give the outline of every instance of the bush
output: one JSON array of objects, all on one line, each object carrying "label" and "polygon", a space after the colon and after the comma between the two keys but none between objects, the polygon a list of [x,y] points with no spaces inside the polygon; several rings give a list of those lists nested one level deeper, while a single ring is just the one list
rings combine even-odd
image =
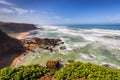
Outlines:
[{"label": "bush", "polygon": [[74,62],[68,65],[62,69],[56,72],[54,76],[57,80],[74,80],[80,78],[87,80],[120,80],[120,70],[106,67],[102,66],[100,66],[88,63]]},{"label": "bush", "polygon": [[17,68],[13,68],[7,67],[0,70],[0,80],[35,80],[40,77],[44,76],[45,73],[49,72],[49,69],[45,68],[47,67],[43,67],[38,65],[30,65],[28,66],[21,66]]},{"label": "bush", "polygon": [[[77,80],[75,79],[82,80],[120,80],[120,70],[118,69],[110,68],[102,66],[94,65],[96,64],[86,63],[76,62],[72,62],[72,63],[55,72],[54,77],[58,80]],[[17,68],[13,68],[7,67],[0,70],[0,80],[36,80],[36,79],[41,77],[45,75],[46,73],[50,73],[50,70],[48,68],[37,65],[31,65],[27,66],[21,66]]]}]

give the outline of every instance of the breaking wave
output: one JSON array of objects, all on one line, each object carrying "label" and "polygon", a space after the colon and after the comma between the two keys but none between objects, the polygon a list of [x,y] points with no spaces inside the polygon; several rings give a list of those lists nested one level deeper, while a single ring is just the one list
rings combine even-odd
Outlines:
[{"label": "breaking wave", "polygon": [[[34,37],[43,38],[56,38],[61,39],[66,47],[66,51],[63,52],[65,53],[67,58],[71,59],[71,55],[73,56],[74,60],[77,60],[85,62],[89,62],[97,64],[104,64],[104,62],[106,62],[105,64],[108,64],[112,66],[112,67],[119,68],[118,66],[120,66],[120,61],[119,59],[120,57],[118,56],[120,52],[120,30],[116,30],[100,29],[92,29],[94,28],[88,29],[84,29],[77,27],[77,28],[66,26],[58,26],[44,25],[40,25],[36,27],[40,28],[37,30],[31,31],[31,35],[28,36],[28,38]],[[64,59],[65,59],[65,56],[61,58]],[[104,58],[100,56],[104,56],[106,58]],[[62,54],[62,51],[61,52]]]}]

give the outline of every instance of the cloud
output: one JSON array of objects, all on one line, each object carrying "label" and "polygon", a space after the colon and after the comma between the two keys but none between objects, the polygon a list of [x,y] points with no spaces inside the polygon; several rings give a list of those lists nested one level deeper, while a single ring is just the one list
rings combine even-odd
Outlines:
[{"label": "cloud", "polygon": [[11,7],[11,9],[12,9],[19,15],[30,13],[36,12],[33,10],[28,10],[16,7]]},{"label": "cloud", "polygon": [[28,10],[27,10],[20,8],[14,7],[10,7],[19,15],[20,15],[28,13]]},{"label": "cloud", "polygon": [[11,7],[9,8],[0,8],[0,13],[1,13],[5,14],[3,13],[8,14],[15,14],[15,13],[19,15],[30,13],[36,12],[33,10],[28,10],[16,7]]},{"label": "cloud", "polygon": [[36,11],[33,10],[29,10],[30,13],[34,13]]},{"label": "cloud", "polygon": [[4,13],[8,14],[15,13],[12,9],[2,8],[0,8],[0,13]]},{"label": "cloud", "polygon": [[17,5],[11,4],[13,3],[6,1],[8,0],[0,0],[0,4],[3,4],[8,6],[8,8],[0,8],[0,13],[13,14],[14,13],[15,15],[15,13],[19,15],[30,13],[36,12],[33,10],[29,10],[17,7],[15,6]]},{"label": "cloud", "polygon": [[2,4],[10,6],[15,6],[15,5],[5,0],[0,0],[0,4]]}]

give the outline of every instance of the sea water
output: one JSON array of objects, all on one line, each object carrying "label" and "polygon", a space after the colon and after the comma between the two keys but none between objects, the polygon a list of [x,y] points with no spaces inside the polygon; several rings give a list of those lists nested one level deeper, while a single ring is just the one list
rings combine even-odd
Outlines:
[{"label": "sea water", "polygon": [[31,35],[27,36],[28,38],[32,38],[36,37],[41,38],[51,38],[60,39],[64,42],[64,46],[66,46],[66,49],[64,50],[58,50],[58,52],[51,52],[38,48],[34,51],[36,51],[35,53],[27,54],[19,64],[20,65],[37,64],[46,65],[44,64],[48,61],[46,60],[61,60],[63,64],[66,64],[68,60],[71,60],[84,62],[88,62],[100,65],[109,65],[110,67],[119,68],[120,68],[120,26],[118,25],[59,25],[55,26],[51,25],[39,25],[36,27],[40,28],[37,30],[31,31]]}]

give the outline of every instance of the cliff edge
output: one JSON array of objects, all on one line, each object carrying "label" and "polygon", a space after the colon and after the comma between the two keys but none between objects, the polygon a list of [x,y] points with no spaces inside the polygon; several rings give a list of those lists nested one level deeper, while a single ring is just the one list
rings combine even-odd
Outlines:
[{"label": "cliff edge", "polygon": [[0,29],[5,32],[8,33],[14,33],[27,32],[28,31],[37,29],[35,25],[33,24],[19,23],[10,23],[0,22]]},{"label": "cliff edge", "polygon": [[24,46],[22,46],[21,42],[18,40],[10,37],[5,33],[1,30],[0,31],[0,68],[2,68],[6,66],[9,66],[16,57],[17,57],[24,52],[26,51],[24,50],[26,50]]}]

